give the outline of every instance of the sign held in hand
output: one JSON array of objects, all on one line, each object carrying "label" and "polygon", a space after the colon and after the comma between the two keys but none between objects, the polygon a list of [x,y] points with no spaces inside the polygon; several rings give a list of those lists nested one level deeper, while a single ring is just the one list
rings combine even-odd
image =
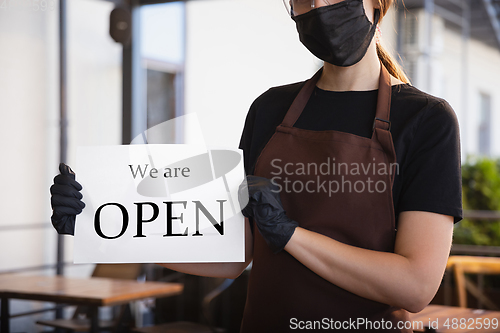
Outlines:
[{"label": "sign held in hand", "polygon": [[87,207],[77,218],[75,234],[74,263],[120,263],[143,262],[165,263],[172,262],[244,262],[244,221],[237,197],[238,186],[244,179],[242,152],[238,149],[208,149],[201,145],[189,145],[177,144],[155,145],[150,144],[100,147],[80,147],[77,152],[77,177],[83,188],[82,193]]}]

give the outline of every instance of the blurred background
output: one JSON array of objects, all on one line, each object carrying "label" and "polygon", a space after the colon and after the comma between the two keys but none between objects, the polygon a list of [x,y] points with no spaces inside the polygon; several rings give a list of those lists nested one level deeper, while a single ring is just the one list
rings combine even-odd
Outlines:
[{"label": "blurred background", "polygon": [[[127,144],[146,129],[177,116],[197,112],[207,144],[237,147],[247,112],[253,100],[270,87],[308,79],[322,65],[299,42],[294,22],[290,19],[281,0],[204,0],[182,1],[128,0],[0,0],[0,135],[2,146],[0,169],[0,274],[51,275],[58,273],[70,277],[91,277],[94,265],[72,265],[72,237],[58,236],[52,227],[49,188],[62,160],[74,166],[76,147],[84,145],[110,145]],[[461,133],[466,219],[456,226],[453,254],[475,256],[500,256],[500,161],[500,131],[494,131],[500,124],[500,0],[397,0],[381,24],[383,44],[400,62],[416,88],[447,100],[458,115]],[[199,311],[203,298],[220,282],[177,274],[153,265],[144,265],[138,277],[142,279],[180,281],[185,285],[184,294],[164,300],[135,302],[130,310],[138,325],[178,320],[204,321]],[[245,298],[247,273],[243,275],[221,294],[213,310],[215,323],[231,332],[237,331]],[[10,323],[12,332],[35,332],[48,329],[35,321],[54,318],[54,310],[13,318]],[[500,307],[500,284],[494,276],[479,275],[471,278],[481,294]],[[435,298],[436,303],[458,304],[457,283],[451,276]],[[53,308],[53,304],[10,300],[10,313],[19,313]],[[189,143],[194,134],[180,125],[164,139],[178,143]],[[468,297],[468,307],[485,307],[484,298]],[[113,310],[100,309],[102,316],[112,316]],[[61,313],[67,317],[73,311],[70,306]]]}]

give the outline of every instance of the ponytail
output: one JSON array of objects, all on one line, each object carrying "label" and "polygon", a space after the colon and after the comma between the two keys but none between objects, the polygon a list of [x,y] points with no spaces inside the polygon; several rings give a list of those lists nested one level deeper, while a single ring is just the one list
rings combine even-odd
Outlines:
[{"label": "ponytail", "polygon": [[388,52],[384,49],[380,43],[377,43],[376,46],[377,54],[380,60],[385,67],[391,75],[405,83],[410,83],[410,81],[406,75],[401,67]]},{"label": "ponytail", "polygon": [[[399,64],[397,62],[382,46],[380,42],[376,42],[376,48],[377,54],[380,60],[390,74],[405,83],[410,83],[410,81]],[[380,17],[379,24],[384,17],[393,1],[394,0],[378,0],[380,7]]]}]

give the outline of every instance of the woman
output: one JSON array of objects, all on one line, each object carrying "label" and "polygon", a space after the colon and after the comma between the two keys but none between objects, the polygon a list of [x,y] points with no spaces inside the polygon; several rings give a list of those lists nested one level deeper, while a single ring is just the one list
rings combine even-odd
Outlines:
[{"label": "woman", "polygon": [[[303,44],[325,63],[321,71],[308,81],[270,89],[254,101],[248,114],[240,145],[244,152],[250,202],[243,212],[246,217],[246,259],[245,263],[167,264],[163,266],[186,273],[208,276],[236,278],[253,261],[241,332],[283,332],[297,329],[410,332],[407,313],[420,311],[432,300],[442,280],[452,240],[453,223],[462,218],[459,133],[456,116],[446,101],[426,94],[409,85],[407,78],[374,38],[377,24],[391,6],[391,0],[290,0],[289,7]],[[59,231],[70,218],[79,211],[79,199],[74,190],[71,204],[58,188],[53,190],[54,225]],[[63,167],[54,181],[78,188],[68,168]],[[60,207],[75,206],[74,212]]]}]

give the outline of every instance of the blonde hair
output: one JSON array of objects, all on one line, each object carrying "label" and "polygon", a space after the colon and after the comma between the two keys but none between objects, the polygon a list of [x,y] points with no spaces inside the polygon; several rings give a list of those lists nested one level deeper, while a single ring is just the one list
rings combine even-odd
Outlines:
[{"label": "blonde hair", "polygon": [[[379,58],[382,63],[386,68],[390,74],[405,83],[410,83],[410,81],[406,75],[404,71],[395,59],[382,47],[381,43],[376,43],[376,48],[377,54]],[[386,14],[388,10],[392,4],[393,0],[378,0],[380,7],[380,15],[379,24],[382,20],[382,19]]]}]

